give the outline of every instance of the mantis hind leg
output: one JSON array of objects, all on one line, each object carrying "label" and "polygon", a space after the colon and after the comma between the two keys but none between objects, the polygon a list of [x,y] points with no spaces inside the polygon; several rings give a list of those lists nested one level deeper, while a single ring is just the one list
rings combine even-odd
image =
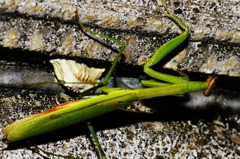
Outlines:
[{"label": "mantis hind leg", "polygon": [[[168,54],[185,40],[189,35],[189,28],[178,18],[170,13],[169,12],[165,6],[164,7],[168,13],[165,16],[171,19],[183,30],[182,34],[169,41],[160,47],[149,60],[145,63],[144,68],[144,72],[150,76],[156,79],[171,83],[182,83],[187,81],[189,79],[166,74],[161,73],[149,68],[153,66],[161,60]],[[147,85],[147,81],[142,81],[143,85]]]},{"label": "mantis hind leg", "polygon": [[101,146],[98,140],[98,138],[94,130],[92,124],[91,126],[91,122],[87,121],[89,122],[86,122],[87,125],[89,130],[92,135],[92,137],[94,140],[95,144],[97,147],[99,151],[102,158],[102,159],[106,159],[106,157],[104,151],[103,151]]},{"label": "mantis hind leg", "polygon": [[[115,42],[119,44],[120,46],[119,52],[115,58],[113,63],[105,77],[103,82],[99,82],[97,83],[98,85],[86,91],[82,94],[80,95],[82,96],[89,93],[90,92],[97,89],[101,87],[101,89],[104,93],[108,93],[116,91],[123,90],[123,88],[110,88],[106,87],[111,76],[125,48],[125,44],[122,42],[113,38],[107,36],[96,32],[91,30],[87,28],[81,23],[79,18],[78,15],[78,10],[75,11],[76,18],[78,23],[82,29],[93,34],[98,35],[102,37]],[[132,89],[120,80],[118,79],[117,80],[117,81],[127,88],[124,89]]]},{"label": "mantis hind leg", "polygon": [[103,82],[101,82],[99,86],[96,87],[102,87],[102,91],[104,92],[108,92],[108,90],[106,86],[107,85],[110,78],[120,58],[125,48],[125,44],[122,42],[113,38],[107,36],[96,32],[89,29],[84,26],[80,21],[80,20],[78,16],[78,10],[76,10],[75,13],[78,24],[80,25],[82,29],[86,31],[105,38],[115,42],[119,44],[121,45],[119,46],[121,46],[117,55],[113,63],[105,77]]}]

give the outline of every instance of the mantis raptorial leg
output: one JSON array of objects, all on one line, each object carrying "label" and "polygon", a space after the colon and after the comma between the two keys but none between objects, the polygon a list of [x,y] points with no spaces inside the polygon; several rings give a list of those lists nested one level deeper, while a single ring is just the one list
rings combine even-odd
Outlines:
[{"label": "mantis raptorial leg", "polygon": [[[17,121],[6,127],[2,132],[7,135],[6,143],[12,142],[24,139],[61,128],[80,122],[88,120],[95,117],[115,110],[119,108],[125,107],[139,100],[148,98],[195,92],[203,90],[205,95],[209,95],[215,83],[216,79],[215,77],[211,77],[205,82],[190,81],[186,78],[179,77],[165,74],[152,70],[151,68],[185,40],[189,35],[189,29],[180,19],[168,12],[166,6],[165,8],[168,14],[164,15],[169,18],[177,24],[183,31],[180,35],[162,45],[146,63],[144,66],[144,72],[156,80],[154,81],[141,81],[143,85],[151,87],[149,88],[137,89],[107,88],[106,86],[111,75],[125,47],[125,44],[117,40],[104,35],[100,34],[88,29],[79,22],[78,16],[76,16],[81,27],[86,31],[108,39],[120,44],[121,47],[116,57],[103,82],[98,83],[97,87],[101,87],[102,91],[107,94],[97,96],[93,98],[69,102],[65,103],[41,113],[35,114]],[[105,156],[102,150],[100,152],[104,159]],[[96,137],[94,130],[93,133],[92,131],[93,137]],[[157,80],[163,81],[165,82],[158,82]],[[80,83],[84,85],[88,83]],[[96,145],[100,145],[98,141]]]}]

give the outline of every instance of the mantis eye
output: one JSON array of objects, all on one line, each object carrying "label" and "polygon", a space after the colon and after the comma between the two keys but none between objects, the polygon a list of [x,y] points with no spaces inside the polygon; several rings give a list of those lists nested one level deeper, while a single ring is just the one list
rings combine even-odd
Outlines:
[{"label": "mantis eye", "polygon": [[97,85],[98,84],[71,84],[71,82],[98,82],[99,80],[98,81],[99,78],[105,70],[105,68],[99,69],[101,68],[88,67],[87,65],[80,63],[75,62],[74,60],[58,59],[53,59],[55,60],[50,60],[54,68],[54,71],[58,81],[65,82],[69,82],[63,85],[73,91],[79,93],[81,93]]},{"label": "mantis eye", "polygon": [[203,90],[203,94],[206,96],[209,96],[211,93],[213,89],[216,84],[218,78],[216,77],[210,77],[207,79],[208,87],[207,88]]}]

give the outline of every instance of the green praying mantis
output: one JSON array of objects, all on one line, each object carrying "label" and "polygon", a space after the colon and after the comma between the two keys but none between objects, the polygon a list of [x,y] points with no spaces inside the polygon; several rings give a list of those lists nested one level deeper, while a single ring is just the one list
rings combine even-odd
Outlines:
[{"label": "green praying mantis", "polygon": [[[111,67],[102,82],[78,82],[75,84],[99,84],[96,86],[90,89],[86,92],[90,92],[99,87],[105,93],[89,99],[82,99],[65,103],[43,112],[26,117],[15,122],[6,127],[2,132],[7,135],[5,143],[8,143],[28,138],[48,132],[64,127],[75,124],[80,122],[87,121],[95,117],[115,110],[124,107],[126,107],[139,100],[156,97],[189,93],[203,90],[204,95],[210,95],[216,81],[216,77],[209,77],[206,82],[190,81],[183,72],[178,72],[184,77],[179,77],[158,72],[150,68],[160,61],[168,54],[185,40],[189,36],[190,30],[181,20],[169,12],[166,6],[163,6],[167,12],[165,16],[169,18],[179,26],[183,30],[181,34],[158,48],[158,49],[150,59],[144,64],[144,72],[156,80],[142,80],[141,83],[148,88],[137,89],[119,88],[110,88],[106,87],[111,76],[118,62],[125,47],[125,43],[98,33],[88,29],[82,25],[78,17],[77,10],[76,13],[76,17],[81,28],[86,31],[95,34],[113,41],[121,45],[121,47]],[[88,126],[91,133],[101,154],[102,158],[106,158],[94,131],[89,122],[88,121]],[[64,84],[68,82],[63,82],[60,84]]]}]

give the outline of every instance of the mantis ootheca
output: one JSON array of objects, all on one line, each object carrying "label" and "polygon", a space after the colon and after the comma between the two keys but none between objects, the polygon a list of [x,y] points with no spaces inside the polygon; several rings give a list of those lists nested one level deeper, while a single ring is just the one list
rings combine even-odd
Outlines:
[{"label": "mantis ootheca", "polygon": [[[151,88],[136,89],[108,88],[106,86],[111,75],[126,45],[120,41],[92,31],[83,26],[80,22],[76,11],[76,17],[82,29],[113,41],[121,45],[120,49],[113,64],[106,75],[103,82],[92,82],[88,83],[84,82],[80,84],[98,84],[98,88],[100,87],[105,94],[88,99],[82,99],[65,103],[43,112],[26,117],[17,121],[6,127],[2,132],[7,135],[5,143],[13,142],[31,137],[51,131],[77,123],[90,120],[92,118],[115,110],[124,107],[126,107],[139,100],[149,98],[195,92],[203,90],[204,95],[209,95],[216,81],[216,77],[209,77],[206,82],[189,81],[189,79],[165,74],[153,70],[150,68],[160,61],[169,53],[184,41],[189,35],[190,30],[180,19],[170,13],[164,5],[165,10],[168,12],[165,16],[169,18],[177,24],[183,31],[180,35],[169,41],[160,47],[148,61],[144,64],[144,72],[157,80],[143,80],[140,82],[144,85]],[[102,157],[105,158],[104,152],[102,150],[95,133],[91,126],[89,126],[91,132]],[[165,81],[163,82],[156,81],[158,80]],[[94,88],[90,89],[91,90],[96,89]]]}]

